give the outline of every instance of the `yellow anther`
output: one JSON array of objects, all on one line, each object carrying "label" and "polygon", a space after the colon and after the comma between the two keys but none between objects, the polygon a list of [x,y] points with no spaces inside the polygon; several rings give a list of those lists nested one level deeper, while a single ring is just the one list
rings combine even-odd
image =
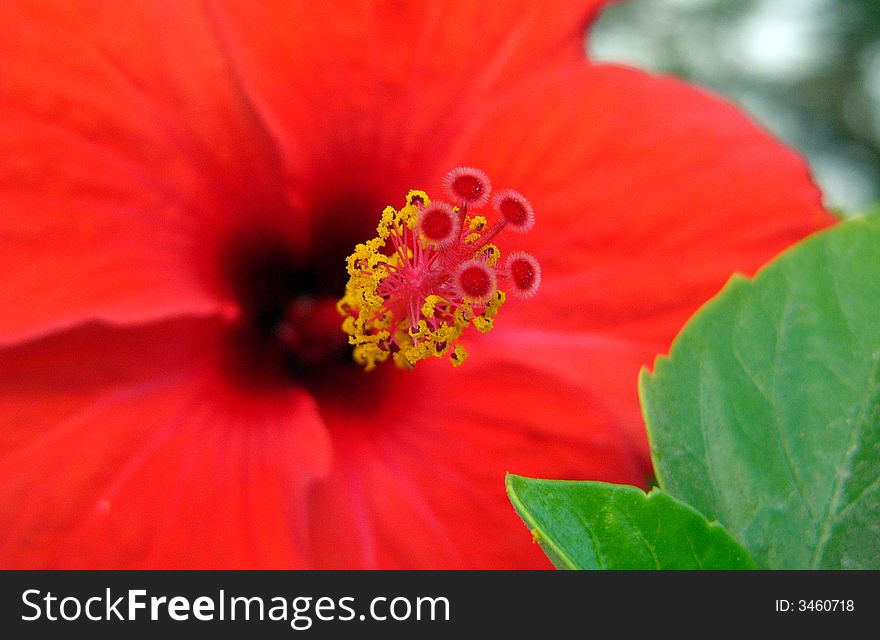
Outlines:
[{"label": "yellow anther", "polygon": [[435,313],[436,308],[439,303],[445,302],[442,297],[433,294],[426,297],[425,301],[421,309],[422,314],[427,318],[433,318]]},{"label": "yellow anther", "polygon": [[454,367],[455,366],[459,366],[468,358],[468,354],[464,348],[460,345],[456,345],[453,352],[450,357]]},{"label": "yellow anther", "polygon": [[481,248],[480,252],[485,258],[489,267],[494,267],[497,263],[501,254],[499,248],[494,244],[490,243]]},{"label": "yellow anther", "polygon": [[506,300],[506,295],[504,291],[497,289],[495,295],[486,303],[486,307],[483,315],[487,318],[494,318],[497,314],[499,310]]},{"label": "yellow anther", "polygon": [[482,231],[486,227],[487,223],[487,219],[483,216],[477,215],[472,218],[468,226],[469,229],[473,231]]},{"label": "yellow anther", "polygon": [[493,328],[494,320],[490,318],[483,316],[475,316],[472,321],[475,328],[482,333],[487,333]]}]

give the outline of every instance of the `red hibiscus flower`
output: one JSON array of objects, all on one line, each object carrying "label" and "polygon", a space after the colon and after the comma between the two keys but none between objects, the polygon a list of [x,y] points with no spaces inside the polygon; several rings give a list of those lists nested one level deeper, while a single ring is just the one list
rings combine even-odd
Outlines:
[{"label": "red hibiscus flower", "polygon": [[[0,2],[0,535],[0,565],[7,567],[548,567],[505,499],[503,472],[643,484],[651,469],[634,385],[639,367],[666,349],[677,328],[736,270],[749,271],[827,221],[801,161],[723,102],[674,80],[586,61],[581,39],[601,0],[542,2]],[[517,244],[543,264],[543,282],[536,297],[507,301],[492,332],[468,342],[469,360],[459,368],[434,358],[407,372],[388,363],[367,374],[353,364],[335,305],[346,285],[345,256],[373,233],[384,205],[399,206],[410,188],[440,194],[445,171],[459,165],[483,168],[499,188],[514,187],[534,204],[536,224]]]}]

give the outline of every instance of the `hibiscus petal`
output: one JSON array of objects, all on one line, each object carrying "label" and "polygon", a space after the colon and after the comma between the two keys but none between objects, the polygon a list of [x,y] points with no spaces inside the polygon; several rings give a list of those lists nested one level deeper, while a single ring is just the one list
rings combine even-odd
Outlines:
[{"label": "hibiscus petal", "polygon": [[[638,399],[637,382],[639,370],[664,349],[662,343],[618,338],[607,335],[595,335],[542,328],[510,326],[499,322],[500,326],[493,331],[485,346],[488,353],[483,356],[479,342],[469,346],[475,357],[492,358],[505,363],[539,371],[541,376],[551,375],[568,385],[579,386],[582,394],[592,407],[592,416],[601,416],[601,421],[613,430],[614,438],[624,438],[620,445],[630,451],[636,464],[641,464],[644,469],[650,469],[647,438]],[[628,480],[637,485],[648,476],[642,475]],[[577,422],[590,428],[588,421],[579,418]],[[544,425],[544,430],[551,430],[553,425]]]},{"label": "hibiscus petal", "polygon": [[[372,194],[380,189],[378,208],[397,200],[435,167],[439,151],[467,118],[472,108],[484,98],[551,66],[583,58],[586,26],[608,0],[555,0],[550,2],[449,0],[426,2],[289,2],[257,3],[245,1],[212,3],[217,26],[253,99],[280,140],[285,140],[285,154],[295,187],[319,191],[310,197],[324,199],[342,177],[348,189]],[[329,185],[325,188],[313,178],[323,173]]]},{"label": "hibiscus petal", "polygon": [[693,311],[714,294],[734,271],[752,272],[778,252],[831,221],[801,159],[754,124],[738,110],[715,97],[672,78],[658,78],[633,69],[583,64],[527,84],[473,114],[469,128],[449,152],[449,163],[479,166],[488,172],[497,188],[515,187],[535,205],[537,221],[534,231],[516,238],[516,248],[524,248],[540,260],[544,274],[538,296],[525,302],[509,301],[498,323],[652,341],[663,349]]},{"label": "hibiscus petal", "polygon": [[253,218],[286,208],[274,146],[241,93],[201,5],[193,2],[122,3],[109,1],[90,3],[0,3],[0,237],[1,307],[0,344],[33,337],[89,319],[137,322],[184,313],[207,313],[217,309],[217,291],[210,288],[211,232],[240,217]]},{"label": "hibiscus petal", "polygon": [[0,567],[67,568],[303,567],[309,562],[303,497],[311,480],[326,473],[330,463],[329,441],[313,400],[297,389],[263,397],[238,396],[223,385],[208,354],[216,354],[217,323],[183,320],[124,330],[91,325],[2,352],[4,366],[0,375],[0,472],[5,481],[0,486]]},{"label": "hibiscus petal", "polygon": [[[533,476],[596,479],[645,485],[651,469],[644,447],[619,421],[619,414],[606,405],[612,401],[586,393],[581,380],[571,378],[551,361],[524,362],[514,353],[474,343],[472,357],[461,368],[450,370],[449,362],[422,362],[416,370],[397,375],[379,414],[359,416],[356,422],[344,414],[326,416],[338,461],[330,477],[315,484],[311,521],[317,566],[328,567],[520,568],[549,566],[538,549],[528,544],[528,534],[510,507],[503,489],[504,472],[510,471]],[[582,351],[602,351],[604,347],[593,344]]]}]

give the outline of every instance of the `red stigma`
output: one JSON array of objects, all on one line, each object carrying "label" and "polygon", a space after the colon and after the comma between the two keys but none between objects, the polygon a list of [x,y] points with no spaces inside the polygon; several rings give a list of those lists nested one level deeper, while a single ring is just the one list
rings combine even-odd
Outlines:
[{"label": "red stigma", "polygon": [[527,220],[527,215],[525,209],[520,203],[510,200],[502,202],[501,211],[505,219],[510,223],[516,226],[522,226]]},{"label": "red stigma", "polygon": [[458,271],[456,281],[458,287],[464,297],[480,301],[485,301],[495,292],[495,281],[494,274],[487,264],[478,260],[473,260],[462,264]]},{"label": "red stigma", "polygon": [[526,198],[512,189],[506,189],[495,194],[492,203],[495,210],[499,212],[513,232],[524,233],[530,231],[534,226],[535,220],[534,209]]},{"label": "red stigma", "polygon": [[456,239],[457,223],[457,215],[449,204],[439,203],[434,203],[420,211],[418,222],[418,228],[425,240],[430,243],[442,247],[447,246]]},{"label": "red stigma", "polygon": [[533,285],[536,277],[535,271],[530,263],[525,260],[517,260],[511,266],[511,272],[517,287],[521,289],[528,289]]},{"label": "red stigma", "polygon": [[466,201],[471,201],[479,199],[482,195],[484,190],[482,183],[472,176],[462,176],[453,181],[453,189],[459,197]]},{"label": "red stigma", "polygon": [[541,280],[541,272],[540,265],[535,258],[524,252],[516,252],[509,257],[508,262],[508,272],[514,286],[513,292],[522,297],[531,297],[536,292]]},{"label": "red stigma", "polygon": [[484,206],[488,201],[491,191],[491,184],[487,176],[483,171],[470,167],[459,167],[450,171],[444,178],[443,182],[445,190],[456,205],[477,208]]}]

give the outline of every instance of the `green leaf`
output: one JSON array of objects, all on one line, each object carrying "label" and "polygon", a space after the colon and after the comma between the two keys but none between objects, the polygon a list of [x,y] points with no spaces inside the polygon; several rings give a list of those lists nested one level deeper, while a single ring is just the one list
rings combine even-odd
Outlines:
[{"label": "green leaf", "polygon": [[746,551],[718,523],[710,523],[693,508],[656,489],[647,494],[635,487],[596,482],[536,480],[508,474],[506,481],[508,495],[514,507],[554,565],[560,569],[752,569],[753,565]]},{"label": "green leaf", "polygon": [[673,344],[669,358],[658,358],[653,375],[642,371],[640,390],[659,486],[719,522],[748,549],[759,568],[880,568],[880,273],[880,221],[857,218],[809,238],[770,263],[751,281],[737,276],[686,325]]},{"label": "green leaf", "polygon": [[875,202],[866,209],[862,214],[865,217],[880,217],[880,202]]}]

